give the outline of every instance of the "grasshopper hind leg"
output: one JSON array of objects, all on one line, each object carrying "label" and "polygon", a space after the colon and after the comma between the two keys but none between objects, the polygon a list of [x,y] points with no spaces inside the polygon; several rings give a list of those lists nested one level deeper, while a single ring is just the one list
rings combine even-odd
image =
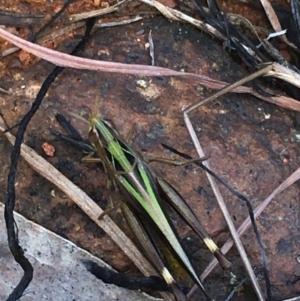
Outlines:
[{"label": "grasshopper hind leg", "polygon": [[140,220],[137,217],[129,206],[125,202],[121,204],[122,211],[126,220],[139,242],[140,246],[144,251],[146,255],[156,269],[161,275],[166,282],[170,289],[174,294],[176,301],[185,301],[188,299],[183,292],[182,292],[167,268],[166,268],[159,255],[157,251]]},{"label": "grasshopper hind leg", "polygon": [[113,200],[111,196],[112,195],[109,195],[108,202],[108,207],[99,215],[98,220],[101,220],[105,215],[109,214],[114,211],[118,210],[120,207],[120,203],[119,203],[116,205]]},{"label": "grasshopper hind leg", "polygon": [[115,187],[111,182],[112,181],[108,181],[107,186],[107,190],[109,194],[108,199],[108,207],[99,215],[98,220],[100,220],[106,215],[110,213],[119,209],[120,207],[120,203],[119,201],[116,205],[114,201],[113,202],[112,194],[115,193],[115,190],[112,189]]},{"label": "grasshopper hind leg", "polygon": [[[111,181],[113,180],[108,180],[107,186],[106,188],[109,194],[108,201],[108,207],[99,215],[98,220],[100,220],[105,216],[118,209],[119,209],[120,205],[119,202],[116,206],[111,195],[114,193],[113,188],[116,189],[114,184]],[[93,157],[95,153],[91,153],[86,156],[82,158],[82,162],[93,163],[102,163],[101,159],[97,157]]]}]

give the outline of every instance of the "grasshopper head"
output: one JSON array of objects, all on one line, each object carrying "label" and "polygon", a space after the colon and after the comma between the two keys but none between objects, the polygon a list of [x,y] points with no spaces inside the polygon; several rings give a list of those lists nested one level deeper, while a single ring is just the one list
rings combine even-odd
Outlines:
[{"label": "grasshopper head", "polygon": [[98,126],[99,128],[99,122],[102,122],[100,121],[96,117],[92,117],[90,120],[88,136],[91,143],[94,147],[98,146],[100,139],[99,133],[97,129]]}]

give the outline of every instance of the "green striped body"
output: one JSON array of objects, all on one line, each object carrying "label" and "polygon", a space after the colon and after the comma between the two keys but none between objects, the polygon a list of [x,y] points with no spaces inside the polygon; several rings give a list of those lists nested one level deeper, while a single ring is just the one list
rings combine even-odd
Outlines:
[{"label": "green striped body", "polygon": [[[105,170],[109,176],[111,182],[118,187],[120,191],[124,196],[124,200],[129,207],[139,211],[142,217],[140,220],[147,219],[156,226],[172,248],[190,275],[205,294],[208,299],[210,299],[205,290],[192,265],[173,230],[162,206],[161,198],[157,186],[157,180],[153,173],[144,160],[142,156],[126,143],[113,128],[109,122],[96,118],[92,118],[89,134],[89,138],[94,148],[101,160]],[[154,262],[154,263],[168,284],[172,287],[174,280],[170,273],[160,262]],[[147,252],[151,252],[146,244],[141,243]],[[181,294],[177,300],[184,300]]]}]

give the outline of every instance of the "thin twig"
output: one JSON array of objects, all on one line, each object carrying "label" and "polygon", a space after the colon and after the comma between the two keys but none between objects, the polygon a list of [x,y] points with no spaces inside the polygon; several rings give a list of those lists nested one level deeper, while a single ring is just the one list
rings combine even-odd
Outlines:
[{"label": "thin twig", "polygon": [[[298,180],[299,180],[300,176],[300,168],[299,168],[294,172],[282,183],[258,206],[255,208],[254,213],[254,217],[256,218],[260,216],[260,215],[269,204],[274,197],[290,186]],[[204,280],[216,266],[217,266],[218,262],[217,260],[213,259],[209,264],[202,274],[201,276],[201,280]],[[243,235],[245,231],[249,228],[251,224],[250,217],[248,216],[237,230],[239,236]],[[226,241],[226,243],[222,246],[221,251],[225,254],[230,250],[233,245],[233,242],[231,238]]]},{"label": "thin twig", "polygon": [[247,279],[248,278],[243,278],[245,279],[241,279],[243,280],[239,282],[239,284],[234,287],[232,291],[225,300],[226,301],[230,301],[230,300],[237,291],[244,283]]},{"label": "thin twig", "polygon": [[230,85],[229,85],[201,101],[196,103],[196,104],[190,106],[185,109],[185,113],[187,114],[196,108],[210,101],[212,101],[216,99],[222,95],[226,94],[226,93],[231,91],[235,88],[244,84],[262,75],[266,74],[272,70],[272,65],[269,65],[264,68],[234,83]]},{"label": "thin twig", "polygon": [[[223,199],[220,194],[219,190],[213,178],[210,174],[206,172],[208,178],[215,194],[225,219],[228,225],[234,241],[240,254],[255,290],[259,299],[263,298],[263,296],[247,256],[234,226]],[[247,83],[247,82],[267,73],[272,70],[272,65],[269,65],[261,70],[250,75],[230,85],[199,102],[186,108],[184,112],[184,119],[188,130],[190,134],[197,151],[200,158],[204,155],[199,141],[197,138],[196,134],[188,116],[188,113],[200,106],[208,102],[216,99],[220,96],[230,91],[239,85]],[[267,261],[261,238],[256,225],[255,220],[254,214],[250,203],[247,202],[249,213],[254,230],[260,249],[263,263],[268,299],[272,299],[271,291],[270,286],[269,273],[267,267]],[[204,162],[208,165],[208,161]]]},{"label": "thin twig", "polygon": [[[224,201],[218,187],[215,182],[214,178],[210,174],[206,172],[207,177],[213,190],[219,204],[221,210],[229,228],[234,241],[242,260],[249,275],[251,281],[256,292],[257,296],[260,301],[264,301],[265,300],[252,268],[242,244],[233,223]],[[205,155],[192,125],[188,116],[186,112],[184,112],[184,120],[199,157],[200,158],[205,157]],[[202,164],[209,168],[210,168],[207,160]]]}]

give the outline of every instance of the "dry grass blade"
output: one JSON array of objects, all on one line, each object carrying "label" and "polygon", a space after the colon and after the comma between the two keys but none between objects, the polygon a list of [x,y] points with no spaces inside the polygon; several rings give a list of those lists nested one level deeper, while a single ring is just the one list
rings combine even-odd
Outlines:
[{"label": "dry grass blade", "polygon": [[[300,168],[299,168],[292,174],[281,184],[270,194],[270,196],[265,199],[260,205],[255,208],[254,213],[255,218],[257,218],[269,204],[274,197],[290,186],[298,180],[300,179]],[[216,260],[212,260],[205,270],[202,274],[201,276],[201,280],[204,280],[210,273],[218,263]],[[250,227],[251,224],[249,216],[241,225],[238,229],[237,231],[240,237],[243,233]],[[226,254],[230,249],[233,245],[233,243],[232,239],[228,239],[221,249],[224,254]]]},{"label": "dry grass blade", "polygon": [[75,15],[70,16],[69,20],[73,22],[74,22],[87,19],[90,18],[99,16],[107,14],[114,12],[118,10],[120,5],[126,2],[126,0],[124,0],[119,2],[113,6],[96,10],[90,12],[86,12],[78,14],[73,14]]},{"label": "dry grass blade", "polygon": [[224,41],[226,40],[226,37],[223,35],[216,29],[212,26],[201,21],[202,20],[197,20],[179,11],[166,6],[155,0],[138,0],[141,2],[156,8],[158,10],[167,18],[171,20],[182,21],[189,23],[209,34],[218,38]]},{"label": "dry grass blade", "polygon": [[[243,262],[247,271],[256,293],[259,301],[263,301],[265,300],[263,296],[262,292],[255,275],[248,258],[231,218],[223,198],[216,183],[214,179],[211,175],[206,172],[209,181],[213,191],[215,195],[221,210],[229,228],[234,241]],[[205,157],[205,155],[192,125],[188,116],[186,112],[184,112],[184,119],[188,130],[194,144],[197,152],[200,158]],[[208,161],[202,162],[206,167],[210,169]],[[191,294],[193,290],[189,293]]]},{"label": "dry grass blade", "polygon": [[300,74],[286,67],[279,64],[273,64],[273,68],[272,69],[269,73],[270,75],[283,80],[290,83],[295,86],[299,88],[300,88]]},{"label": "dry grass blade", "polygon": [[136,22],[143,19],[142,17],[138,16],[137,16],[133,18],[120,21],[112,22],[99,23],[95,24],[95,27],[100,28],[110,27],[117,26],[121,26],[126,25],[131,23]]},{"label": "dry grass blade", "polygon": [[281,301],[300,301],[300,297],[296,297],[292,298],[283,300]]},{"label": "dry grass blade", "polygon": [[[180,72],[170,69],[161,67],[142,65],[117,63],[87,59],[73,56],[53,50],[31,43],[12,34],[0,28],[0,36],[24,50],[48,61],[56,65],[74,68],[78,69],[97,70],[105,72],[111,72],[125,74],[133,74],[141,76],[179,76],[191,78],[207,88],[216,89],[221,89],[229,85],[228,83],[212,79],[206,76],[197,74]],[[240,86],[233,89],[231,92],[238,93],[248,93],[253,95],[260,99],[288,109],[300,112],[300,103],[292,98],[284,96],[279,96],[267,97],[260,94],[249,87]],[[265,76],[272,75],[270,74],[265,74]]]},{"label": "dry grass blade", "polygon": [[[103,212],[101,208],[80,189],[43,158],[36,153],[35,151],[24,144],[22,144],[21,151],[21,155],[30,165],[30,166],[46,179],[54,184],[76,203],[91,219],[107,233],[111,238],[133,262],[140,271],[146,276],[155,275],[160,276],[131,241],[113,221],[108,216],[104,216],[102,220],[98,220],[99,215]],[[12,145],[16,138],[8,132],[5,135]],[[4,131],[6,127],[1,116],[0,119],[0,131]],[[165,300],[173,300],[168,293],[161,293]]]},{"label": "dry grass blade", "polygon": [[[24,50],[35,55],[55,64],[59,66],[76,68],[77,69],[82,69],[97,70],[106,72],[110,72],[128,74],[132,74],[150,76],[184,76],[188,74],[181,72],[180,72],[166,68],[143,65],[115,63],[111,62],[87,59],[66,54],[56,51],[31,43],[12,34],[0,28],[0,36],[1,36]],[[189,74],[191,76],[208,81],[215,82],[207,77],[194,74]]]},{"label": "dry grass blade", "polygon": [[[260,0],[261,3],[270,22],[275,32],[279,32],[282,31],[282,28],[275,12],[272,6],[268,0]],[[299,49],[293,44],[294,43],[289,42],[285,35],[282,35],[282,38],[285,43],[297,50]]]}]

